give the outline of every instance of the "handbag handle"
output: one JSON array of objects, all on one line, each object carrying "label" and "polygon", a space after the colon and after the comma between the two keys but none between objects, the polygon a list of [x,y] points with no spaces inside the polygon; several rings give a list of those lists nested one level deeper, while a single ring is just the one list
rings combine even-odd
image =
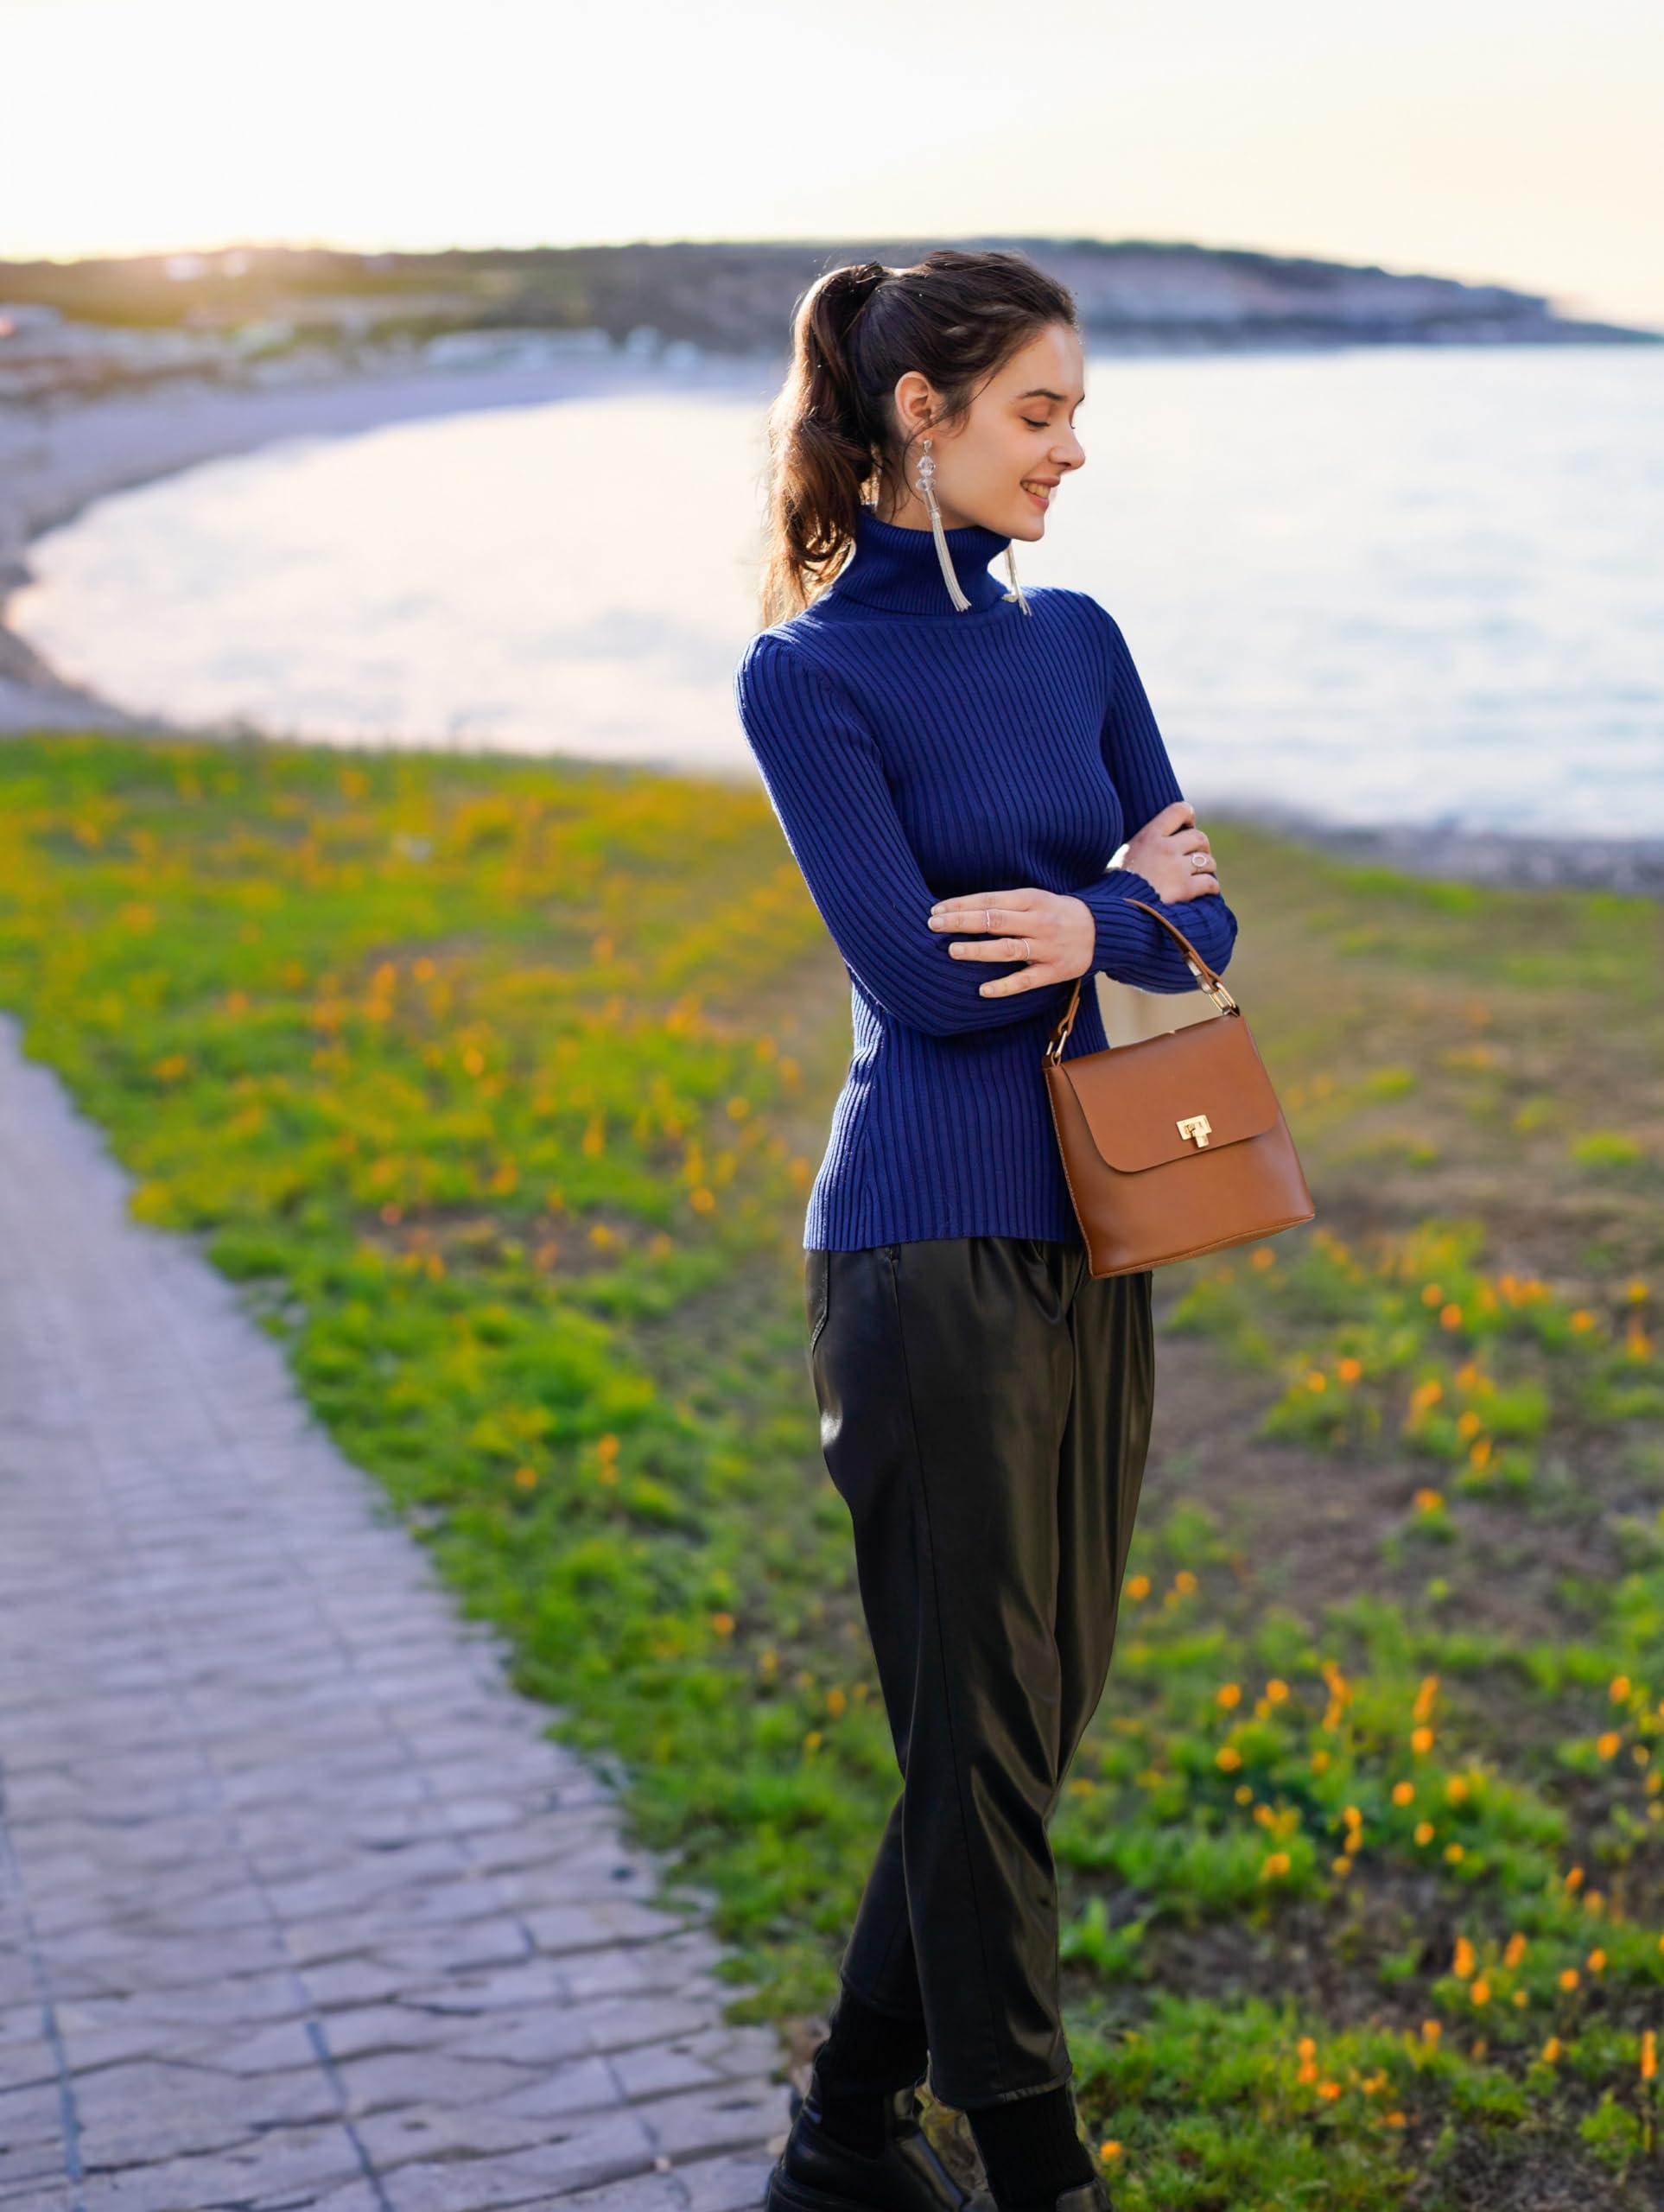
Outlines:
[{"label": "handbag handle", "polygon": [[[1241,1008],[1220,977],[1171,918],[1144,900],[1128,898],[1124,903],[1140,907],[1162,923],[1184,949],[1187,963],[1202,989],[1205,990],[1224,1014],[1240,1014]],[[1053,1032],[1044,1057],[1054,1065],[1060,1058],[1075,1019],[1084,974],[1076,978],[1070,1000]]]}]

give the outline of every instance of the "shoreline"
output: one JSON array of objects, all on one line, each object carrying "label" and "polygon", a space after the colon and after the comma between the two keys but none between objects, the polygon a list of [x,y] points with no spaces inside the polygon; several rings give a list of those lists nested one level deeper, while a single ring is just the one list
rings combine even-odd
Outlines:
[{"label": "shoreline", "polygon": [[[337,371],[301,381],[238,385],[194,379],[96,400],[58,400],[0,409],[0,741],[23,732],[94,728],[121,735],[200,738],[204,730],[130,712],[58,675],[3,620],[5,598],[32,578],[26,554],[32,539],[74,518],[96,500],[213,460],[251,452],[291,438],[348,435],[397,423],[598,394],[756,387],[764,365],[741,357],[714,357],[669,369],[645,357],[576,357],[566,361],[435,371]],[[1477,832],[1441,823],[1338,824],[1272,801],[1248,805],[1238,801],[1206,809],[1209,823],[1249,823],[1356,861],[1372,861],[1431,876],[1497,887],[1602,888],[1664,899],[1664,836],[1566,842],[1529,832]]]},{"label": "shoreline", "polygon": [[297,379],[233,384],[193,377],[92,400],[65,397],[0,406],[0,740],[25,729],[95,726],[131,734],[178,736],[200,734],[162,717],[136,715],[57,674],[3,619],[10,595],[33,579],[27,552],[34,538],[73,520],[99,499],[156,481],[196,465],[252,452],[294,438],[346,436],[404,422],[592,396],[756,388],[760,365],[742,357],[714,357],[667,369],[646,357],[575,355],[566,360],[446,369],[333,369]]}]

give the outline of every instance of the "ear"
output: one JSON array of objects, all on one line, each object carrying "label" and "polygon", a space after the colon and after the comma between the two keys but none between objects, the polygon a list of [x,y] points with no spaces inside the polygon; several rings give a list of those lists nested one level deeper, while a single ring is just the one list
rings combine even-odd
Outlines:
[{"label": "ear", "polygon": [[905,437],[928,426],[936,408],[937,396],[929,380],[921,372],[908,370],[899,378],[892,395],[897,420]]}]

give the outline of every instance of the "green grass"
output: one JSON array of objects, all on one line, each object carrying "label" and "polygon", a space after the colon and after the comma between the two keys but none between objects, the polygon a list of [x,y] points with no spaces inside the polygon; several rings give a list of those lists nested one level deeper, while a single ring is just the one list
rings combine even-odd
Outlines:
[{"label": "green grass", "polygon": [[[1488,891],[1357,868],[1236,824],[1215,846],[1244,930],[1230,978],[1285,1106],[1318,1208],[1310,1226],[1159,1273],[1158,1427],[1109,1688],[1053,1824],[1064,1904],[1064,1987],[1083,2112],[1128,2209],[1523,2206],[1527,2168],[1593,2210],[1659,2201],[1653,2035],[1664,2021],[1664,1086],[1657,907],[1609,894]],[[111,1137],[143,1218],[195,1236],[285,1346],[302,1391],[479,1614],[507,1630],[518,1679],[622,1784],[631,1823],[713,1907],[746,2017],[803,2036],[823,2004],[897,1773],[855,1589],[847,1513],[824,1475],[803,1347],[801,1211],[848,1052],[848,985],[760,792],[569,762],[53,737],[0,747],[0,1001]]]}]

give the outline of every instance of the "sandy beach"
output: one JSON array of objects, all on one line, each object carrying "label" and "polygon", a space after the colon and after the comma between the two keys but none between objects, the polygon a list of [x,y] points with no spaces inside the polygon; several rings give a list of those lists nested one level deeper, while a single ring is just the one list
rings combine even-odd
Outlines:
[{"label": "sandy beach", "polygon": [[[97,499],[221,456],[244,453],[289,438],[346,435],[401,421],[573,397],[708,385],[766,391],[769,364],[716,355],[667,368],[644,356],[617,355],[473,368],[321,372],[298,381],[239,385],[184,379],[117,397],[0,407],[0,601],[29,580],[28,548],[33,537],[70,520]],[[1569,839],[1425,826],[1342,827],[1280,805],[1210,809],[1205,827],[1248,818],[1348,858],[1373,860],[1433,875],[1478,882],[1598,887],[1664,897],[1664,838]],[[0,619],[0,737],[28,729],[98,728],[135,734],[182,734],[166,721],[138,716],[63,680]]]},{"label": "sandy beach", "polygon": [[[764,389],[767,371],[741,357],[711,357],[665,368],[646,357],[619,354],[473,368],[320,371],[301,380],[239,385],[186,378],[108,398],[0,405],[0,618],[9,595],[30,579],[26,550],[32,538],[70,521],[96,500],[214,459],[245,453],[289,438],[347,435],[396,423],[501,407],[532,406],[564,398],[703,387]],[[0,619],[0,735],[28,728],[86,726],[173,734],[166,721],[130,715],[111,702],[64,682]]]}]

